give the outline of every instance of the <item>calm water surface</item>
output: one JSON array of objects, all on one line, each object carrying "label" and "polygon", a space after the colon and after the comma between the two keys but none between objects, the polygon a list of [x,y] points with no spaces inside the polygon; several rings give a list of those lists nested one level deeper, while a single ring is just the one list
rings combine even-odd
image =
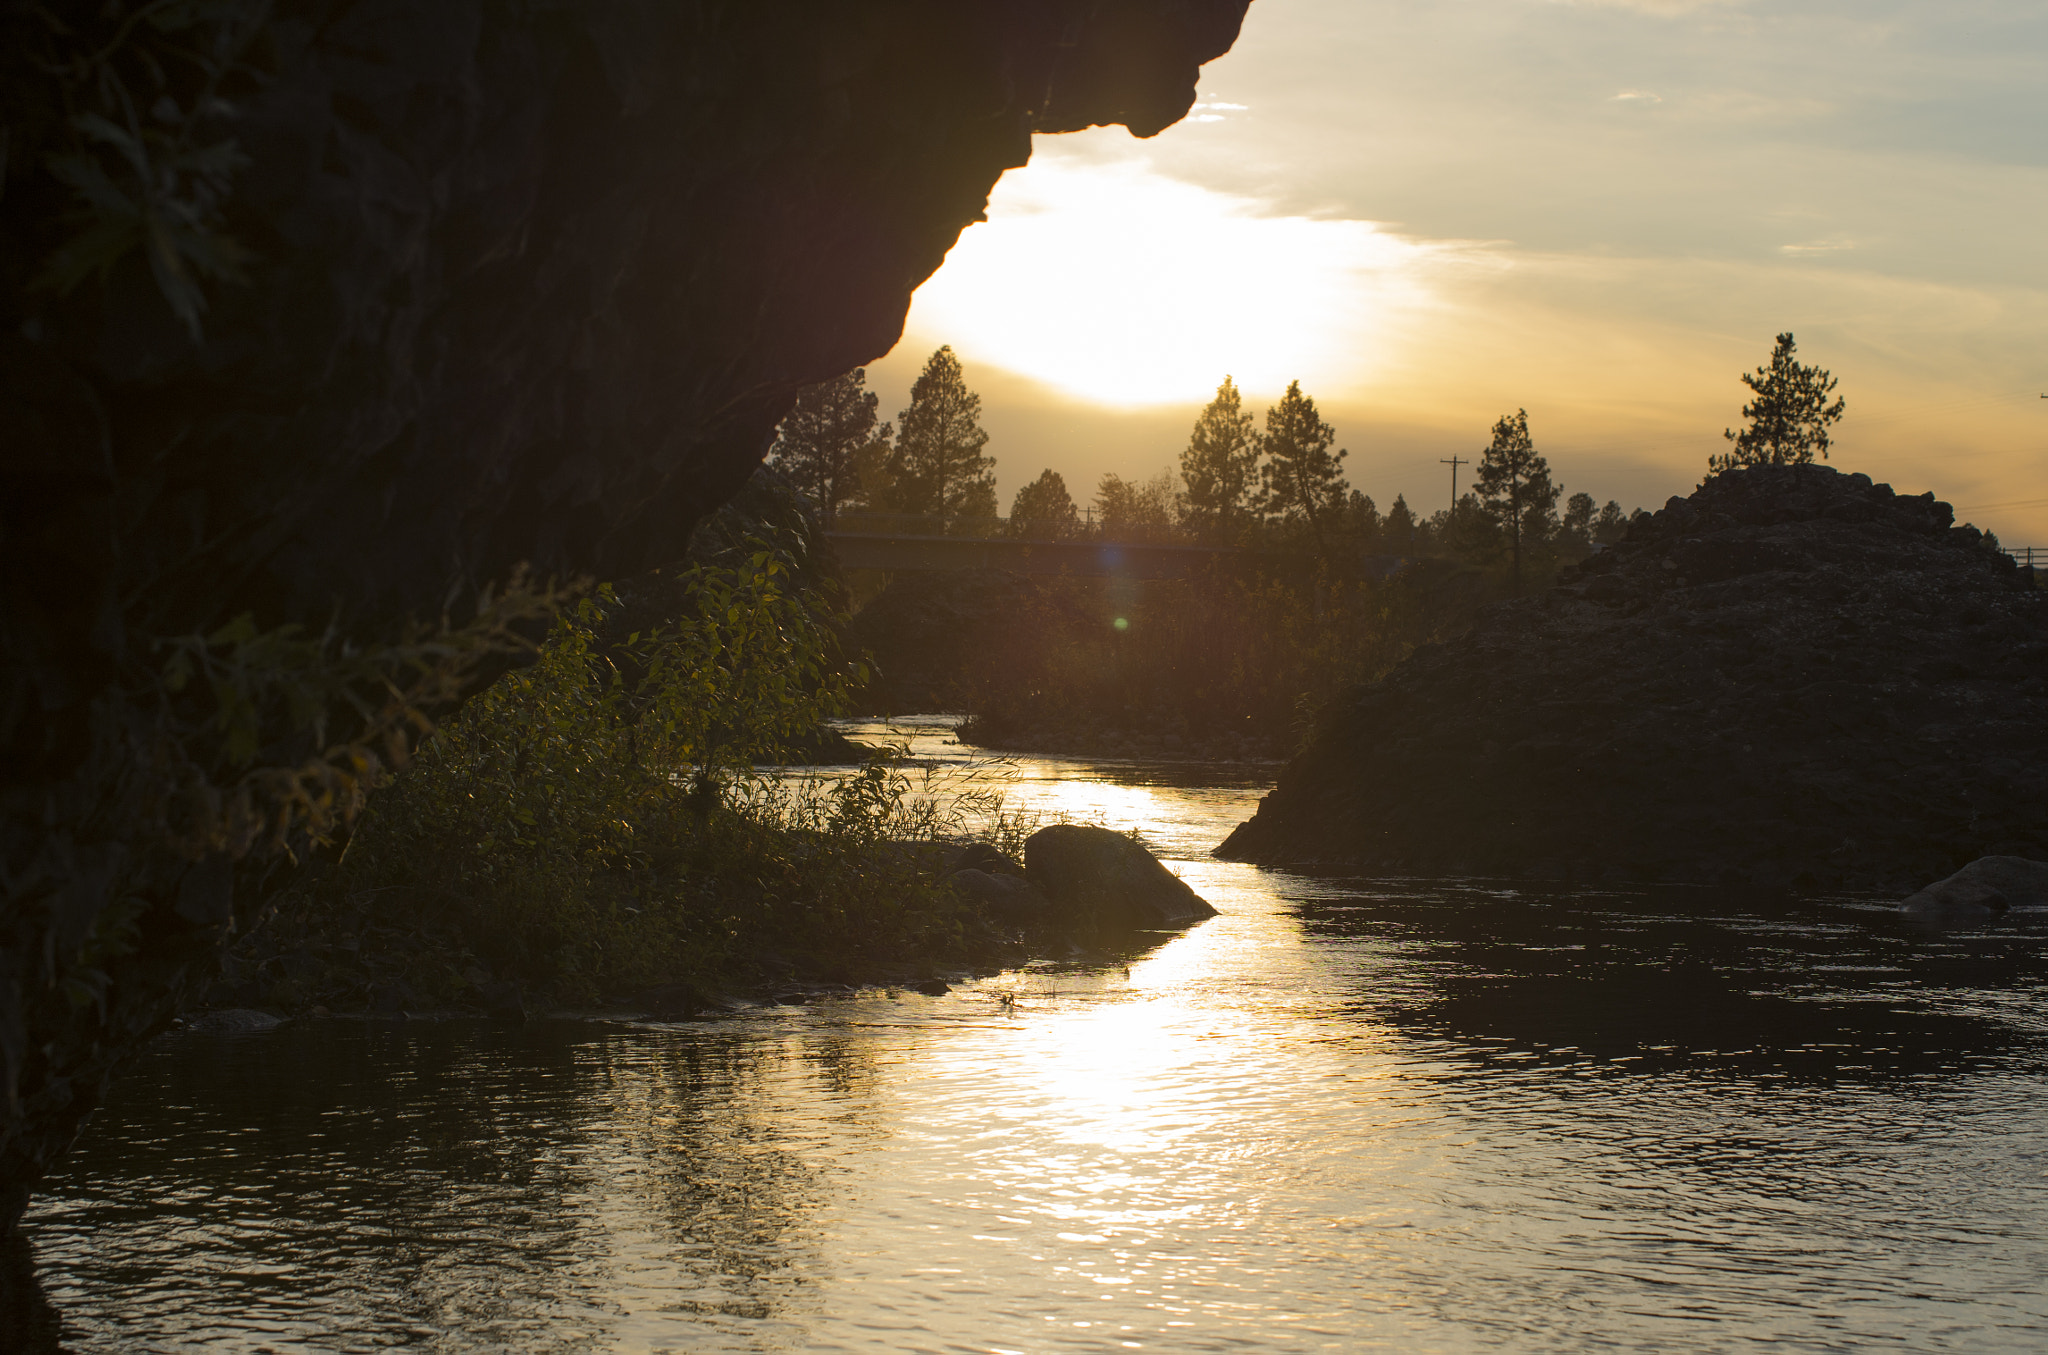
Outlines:
[{"label": "calm water surface", "polygon": [[[1004,784],[1010,805],[1140,829],[1223,914],[1128,965],[1031,967],[933,997],[875,994],[681,1025],[308,1024],[250,1036],[171,1035],[140,1060],[30,1219],[47,1286],[79,1350],[966,1351],[1720,1350],[1767,1342],[1818,1349],[2048,1349],[2047,918],[1940,936],[1908,929],[1868,901],[1786,905],[1692,894],[1534,893],[1489,884],[1305,878],[1206,859],[1265,786],[1240,772],[1032,759],[953,775]],[[918,727],[919,753],[957,759],[936,727]]]}]

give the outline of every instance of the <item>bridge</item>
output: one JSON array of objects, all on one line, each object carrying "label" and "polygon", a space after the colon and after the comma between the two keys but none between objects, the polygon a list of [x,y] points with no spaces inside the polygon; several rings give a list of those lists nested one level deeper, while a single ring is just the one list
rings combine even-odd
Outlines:
[{"label": "bridge", "polygon": [[1058,539],[890,534],[835,529],[824,533],[845,568],[896,571],[991,569],[1026,574],[1152,578],[1183,578],[1218,558],[1244,553],[1236,549],[1177,543],[1132,542],[1082,538]]},{"label": "bridge", "polygon": [[[1077,524],[1014,522],[998,518],[943,518],[926,515],[875,513],[842,515],[823,533],[844,568],[892,571],[991,569],[1036,575],[1107,576],[1148,579],[1182,578],[1201,571],[1220,558],[1250,555],[1281,561],[1298,553],[1194,544],[1172,529],[1124,527],[1107,531],[1084,516]],[[1390,574],[1404,563],[1399,557],[1371,556],[1365,561],[1372,574]]]}]

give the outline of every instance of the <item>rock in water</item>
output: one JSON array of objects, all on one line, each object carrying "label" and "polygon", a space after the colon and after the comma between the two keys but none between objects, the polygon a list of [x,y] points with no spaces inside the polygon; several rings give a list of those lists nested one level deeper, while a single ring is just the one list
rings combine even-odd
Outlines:
[{"label": "rock in water", "polygon": [[2048,904],[2048,862],[2013,856],[1991,856],[1978,859],[1946,878],[1924,887],[1901,903],[1901,912],[1923,918],[1984,917],[2002,913],[2010,907]]},{"label": "rock in water", "polygon": [[273,1030],[282,1024],[282,1019],[274,1015],[254,1009],[233,1008],[211,1010],[193,1014],[184,1020],[186,1029],[196,1032],[222,1034],[258,1033]]},{"label": "rock in water", "polygon": [[2048,856],[2048,593],[2030,588],[2010,561],[1929,494],[1905,498],[1863,476],[1809,466],[1755,468],[1718,475],[1642,523],[1546,593],[1498,605],[1461,638],[1421,650],[1379,682],[1355,689],[1326,710],[1316,738],[1218,855],[1260,863],[1334,861],[1379,869],[1492,872],[1822,887],[1908,888],[1985,854]]},{"label": "rock in water", "polygon": [[1178,929],[1216,915],[1216,910],[1132,839],[1104,828],[1057,824],[1033,834],[1025,844],[1025,864],[1030,880],[1045,892],[1064,919],[1107,930]]},{"label": "rock in water", "polygon": [[1025,878],[1010,873],[995,873],[972,867],[957,870],[947,877],[950,885],[963,896],[980,902],[989,915],[1000,921],[1014,925],[1033,924],[1049,920],[1053,912],[1051,901]]}]

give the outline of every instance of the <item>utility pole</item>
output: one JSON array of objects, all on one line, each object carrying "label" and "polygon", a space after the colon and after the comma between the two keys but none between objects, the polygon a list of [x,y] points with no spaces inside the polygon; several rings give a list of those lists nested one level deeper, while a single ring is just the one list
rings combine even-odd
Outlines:
[{"label": "utility pole", "polygon": [[1448,464],[1451,468],[1451,510],[1454,514],[1458,502],[1457,487],[1457,477],[1458,467],[1463,464],[1471,464],[1469,460],[1454,456],[1447,460],[1440,460],[1440,464]]}]

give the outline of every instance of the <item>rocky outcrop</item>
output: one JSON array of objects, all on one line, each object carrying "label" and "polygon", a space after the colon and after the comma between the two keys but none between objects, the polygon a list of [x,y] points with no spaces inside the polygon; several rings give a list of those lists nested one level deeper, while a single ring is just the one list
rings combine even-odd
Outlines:
[{"label": "rocky outcrop", "polygon": [[1547,593],[1498,605],[1461,638],[1421,650],[1381,681],[1354,691],[1327,711],[1315,739],[1218,855],[1266,863],[1328,861],[1383,871],[1512,873],[1811,887],[1911,888],[1984,854],[2048,855],[2048,594],[2030,587],[2010,561],[1929,494],[1906,498],[1864,477],[1814,466],[1757,468],[1718,475],[1645,521]]},{"label": "rocky outcrop", "polygon": [[2048,905],[2048,861],[2009,856],[1991,856],[1973,861],[1957,872],[1918,891],[1902,902],[1901,911],[1910,916],[1933,920],[1990,917],[2014,907]]},{"label": "rocky outcrop", "polygon": [[1141,930],[1180,929],[1216,915],[1217,911],[1131,837],[1098,827],[1063,824],[1040,829],[1025,842],[1025,865],[1028,878],[1051,900],[1059,920],[1091,931],[1112,933]]},{"label": "rocky outcrop", "polygon": [[[623,578],[679,556],[694,520],[743,484],[797,388],[881,355],[897,338],[912,290],[935,269],[1004,169],[1026,161],[1032,135],[1116,122],[1148,136],[1186,112],[1199,64],[1229,48],[1246,0],[919,0],[880,8],[811,0],[577,0],[510,6],[463,0],[149,6],[120,0],[51,18],[35,5],[0,12],[0,419],[8,444],[0,479],[0,844],[7,893],[0,921],[0,1233],[18,1218],[30,1181],[67,1146],[119,1057],[165,1025],[232,935],[257,921],[287,863],[238,839],[212,849],[166,847],[163,793],[124,700],[161,679],[164,637],[206,635],[244,613],[259,630],[299,622],[339,647],[452,611],[523,561],[546,574]],[[300,763],[304,743],[250,749],[194,721],[176,752],[193,767]]]}]

